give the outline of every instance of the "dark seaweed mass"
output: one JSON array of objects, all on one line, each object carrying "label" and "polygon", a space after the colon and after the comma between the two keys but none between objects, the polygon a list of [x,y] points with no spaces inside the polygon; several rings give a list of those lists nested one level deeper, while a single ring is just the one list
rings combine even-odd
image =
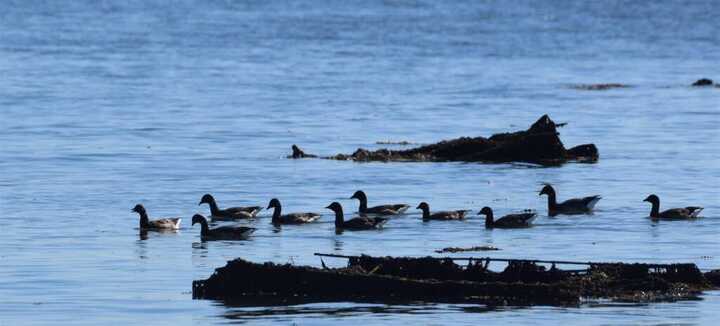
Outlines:
[{"label": "dark seaweed mass", "polygon": [[696,299],[700,291],[712,289],[713,285],[694,264],[648,265],[644,264],[604,263],[592,264],[584,270],[560,270],[553,265],[549,268],[529,261],[510,261],[502,273],[488,270],[488,261],[480,259],[461,266],[446,258],[402,258],[359,256],[350,259],[347,267],[335,269],[268,263],[260,264],[237,259],[228,262],[226,266],[219,268],[208,280],[193,281],[193,297],[197,299],[215,299],[231,303],[255,305],[301,303],[327,301],[385,302],[425,301],[430,302],[456,302],[522,305],[542,304],[561,305],[576,305],[584,298],[606,298],[618,301],[640,302]]},{"label": "dark seaweed mass", "polygon": [[495,163],[514,162],[525,162],[546,165],[558,165],[569,161],[590,162],[596,162],[599,157],[598,150],[594,144],[585,144],[566,149],[559,137],[557,129],[559,126],[545,114],[527,130],[508,133],[495,134],[488,138],[482,137],[463,137],[405,150],[397,150],[381,149],[373,151],[361,148],[357,149],[353,154],[339,154],[324,158],[328,159],[362,161],[430,161],[434,162],[455,161]]},{"label": "dark seaweed mass", "polygon": [[711,79],[703,78],[696,81],[691,85],[696,87],[700,86],[712,86],[714,83]]}]

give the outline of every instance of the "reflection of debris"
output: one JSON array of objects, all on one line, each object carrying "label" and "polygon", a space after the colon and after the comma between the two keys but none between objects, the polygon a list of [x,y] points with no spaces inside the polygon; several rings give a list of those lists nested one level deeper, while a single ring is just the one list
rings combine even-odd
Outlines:
[{"label": "reflection of debris", "polygon": [[[396,301],[458,302],[514,305],[529,304],[575,305],[583,298],[605,298],[622,301],[642,302],[696,299],[700,291],[712,289],[713,285],[708,279],[718,280],[718,271],[702,274],[695,264],[644,264],[559,262],[484,258],[406,258],[355,256],[321,255],[348,259],[348,267],[327,269],[269,263],[260,264],[237,259],[228,262],[226,266],[217,269],[209,279],[193,282],[193,297],[197,299],[216,299],[232,303],[253,304],[331,301],[364,301],[383,302]],[[489,263],[507,261],[507,266],[500,272],[489,270]],[[586,269],[572,270],[558,269],[556,265],[586,265]],[[469,261],[465,266],[455,264],[459,260]],[[541,264],[552,264],[549,268]]]},{"label": "reflection of debris", "polygon": [[565,148],[558,135],[557,125],[545,114],[533,124],[528,130],[509,133],[495,134],[488,138],[480,137],[464,137],[405,150],[397,150],[381,149],[374,151],[361,148],[356,150],[353,154],[339,154],[329,157],[323,157],[328,159],[362,161],[432,161],[437,162],[454,161],[498,163],[503,162],[526,162],[547,165],[561,164],[570,160],[585,162],[596,162],[599,156],[598,151],[594,144],[580,145],[569,149]]},{"label": "reflection of debris", "polygon": [[579,90],[605,90],[617,88],[625,88],[632,87],[629,85],[622,84],[616,83],[607,83],[603,84],[582,84],[572,85],[571,88]]},{"label": "reflection of debris", "polygon": [[500,250],[499,248],[492,246],[476,246],[468,248],[452,247],[444,248],[440,250],[435,250],[436,253],[454,253],[461,252],[482,251],[495,251]]}]

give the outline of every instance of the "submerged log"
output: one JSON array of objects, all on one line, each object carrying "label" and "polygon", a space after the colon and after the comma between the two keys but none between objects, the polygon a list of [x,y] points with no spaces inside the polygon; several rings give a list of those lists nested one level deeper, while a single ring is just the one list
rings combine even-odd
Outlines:
[{"label": "submerged log", "polygon": [[561,305],[576,305],[584,298],[605,298],[623,301],[644,302],[696,299],[698,294],[714,287],[694,264],[652,265],[648,264],[594,263],[584,270],[560,270],[554,264],[549,268],[530,261],[510,261],[502,272],[495,272],[488,269],[489,260],[476,259],[463,266],[456,264],[453,259],[428,257],[416,258],[373,257],[363,256],[350,257],[347,267],[334,269],[269,263],[260,264],[237,259],[228,262],[226,266],[217,269],[210,278],[193,282],[193,298],[222,300],[234,304],[280,304],[331,301],[378,302],[408,302],[412,301],[528,305],[538,304]]},{"label": "submerged log", "polygon": [[547,115],[543,115],[528,130],[509,133],[495,134],[488,138],[480,137],[463,137],[405,150],[397,150],[381,149],[373,151],[361,148],[357,149],[353,154],[340,154],[322,158],[340,160],[367,161],[429,161],[438,162],[455,161],[492,163],[523,162],[545,165],[556,165],[571,161],[587,162],[591,163],[597,161],[599,157],[598,150],[594,144],[586,144],[566,149],[559,137],[558,126]]}]

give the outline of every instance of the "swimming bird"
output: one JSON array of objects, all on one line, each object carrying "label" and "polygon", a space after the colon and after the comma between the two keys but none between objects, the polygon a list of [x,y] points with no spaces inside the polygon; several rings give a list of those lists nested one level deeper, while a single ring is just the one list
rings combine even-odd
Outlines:
[{"label": "swimming bird", "polygon": [[485,215],[485,227],[489,229],[490,228],[519,228],[530,227],[532,222],[537,216],[536,212],[531,210],[527,210],[523,213],[506,215],[494,221],[493,210],[489,207],[483,207],[477,215]]},{"label": "swimming bird", "polygon": [[201,240],[205,241],[218,240],[241,240],[245,239],[256,230],[255,228],[238,226],[224,226],[212,229],[209,228],[206,218],[200,214],[195,214],[192,219],[192,223],[193,227],[197,223],[201,224]]},{"label": "swimming bird", "polygon": [[699,214],[703,209],[703,207],[691,206],[683,208],[673,208],[660,212],[659,211],[660,201],[658,195],[652,194],[646,198],[642,201],[650,202],[652,205],[650,216],[653,219],[692,219],[697,218]]},{"label": "swimming bird", "polygon": [[267,209],[274,208],[272,219],[272,224],[301,224],[313,222],[320,218],[320,215],[316,213],[291,213],[283,215],[281,213],[281,202],[276,198],[272,198],[269,203]]},{"label": "swimming bird", "polygon": [[401,214],[407,210],[410,206],[405,204],[392,204],[380,205],[368,208],[367,205],[367,195],[361,190],[357,190],[349,199],[357,199],[360,201],[359,212],[361,214],[393,215]]},{"label": "swimming bird", "polygon": [[569,199],[561,203],[557,203],[556,198],[556,193],[551,185],[545,185],[542,189],[539,195],[548,195],[548,214],[551,216],[555,216],[559,214],[579,214],[590,213],[593,209],[595,205],[601,198],[599,195]]},{"label": "swimming bird", "polygon": [[337,202],[334,202],[324,208],[332,209],[335,213],[335,223],[336,229],[357,230],[366,230],[375,229],[383,226],[388,220],[387,218],[375,217],[364,217],[364,216],[352,218],[352,219],[345,221],[344,218],[342,206]]},{"label": "swimming bird", "polygon": [[140,230],[175,230],[179,229],[181,218],[165,218],[154,220],[150,220],[143,205],[137,204],[132,210],[140,215]]},{"label": "swimming bird", "polygon": [[421,202],[415,209],[421,209],[423,213],[422,220],[463,220],[468,210],[441,211],[437,212],[431,214],[430,212],[429,205],[425,202]]},{"label": "swimming bird", "polygon": [[205,194],[201,199],[198,205],[207,204],[210,206],[211,216],[214,220],[222,220],[245,219],[254,218],[257,214],[263,207],[258,206],[238,207],[232,207],[224,209],[219,209],[213,196],[209,194]]}]

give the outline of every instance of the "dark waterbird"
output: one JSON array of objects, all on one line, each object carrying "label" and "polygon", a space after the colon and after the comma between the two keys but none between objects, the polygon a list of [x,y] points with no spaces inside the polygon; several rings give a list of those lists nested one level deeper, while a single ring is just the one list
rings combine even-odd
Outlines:
[{"label": "dark waterbird", "polygon": [[192,223],[193,227],[197,223],[201,224],[201,240],[205,241],[218,240],[241,240],[245,239],[256,230],[255,228],[238,226],[224,226],[211,229],[209,227],[206,219],[203,215],[195,214],[192,219]]},{"label": "dark waterbird", "polygon": [[335,223],[336,229],[345,230],[369,230],[379,228],[383,226],[388,220],[387,218],[375,217],[368,217],[362,216],[353,218],[349,220],[345,221],[344,218],[342,206],[337,202],[333,202],[325,208],[332,209],[335,213]]},{"label": "dark waterbird", "polygon": [[357,199],[360,201],[359,210],[358,210],[360,214],[392,215],[396,215],[401,214],[407,210],[410,206],[406,204],[390,204],[380,205],[372,207],[367,208],[367,195],[361,190],[357,190],[349,199]]},{"label": "dark waterbird", "polygon": [[245,219],[254,218],[257,214],[263,207],[258,206],[238,207],[232,207],[224,209],[219,209],[213,196],[209,194],[205,194],[201,199],[198,205],[207,204],[210,206],[211,216],[214,220],[224,220]]},{"label": "dark waterbird", "polygon": [[282,214],[281,211],[282,207],[280,201],[276,198],[270,199],[267,209],[274,208],[272,219],[272,224],[301,224],[313,222],[320,218],[319,214],[310,212]]},{"label": "dark waterbird", "polygon": [[442,211],[436,212],[431,214],[430,212],[429,205],[425,202],[421,202],[415,209],[422,209],[422,220],[464,220],[466,213],[470,210],[464,210]]},{"label": "dark waterbird", "polygon": [[539,195],[548,195],[548,214],[551,216],[555,216],[559,214],[584,214],[592,212],[593,209],[596,204],[602,197],[598,195],[578,198],[569,199],[561,203],[557,203],[556,198],[556,193],[551,185],[545,185],[542,189]]},{"label": "dark waterbird", "polygon": [[532,222],[536,217],[536,212],[527,209],[524,213],[506,215],[494,221],[494,217],[492,209],[489,207],[483,207],[477,215],[485,215],[485,228],[521,228],[530,227]]},{"label": "dark waterbird", "polygon": [[132,210],[140,215],[140,222],[139,226],[141,231],[144,230],[175,230],[179,229],[181,218],[163,218],[154,220],[150,220],[143,205],[137,204]]},{"label": "dark waterbird", "polygon": [[660,201],[658,196],[654,194],[651,194],[643,200],[652,204],[650,215],[651,219],[692,219],[697,218],[699,214],[703,209],[703,207],[694,206],[690,206],[683,208],[672,208],[661,212],[659,211]]}]

